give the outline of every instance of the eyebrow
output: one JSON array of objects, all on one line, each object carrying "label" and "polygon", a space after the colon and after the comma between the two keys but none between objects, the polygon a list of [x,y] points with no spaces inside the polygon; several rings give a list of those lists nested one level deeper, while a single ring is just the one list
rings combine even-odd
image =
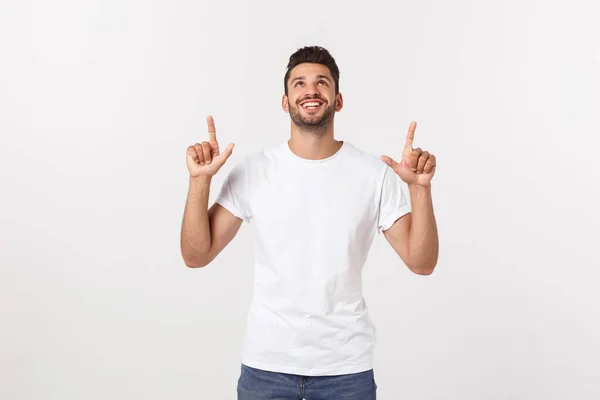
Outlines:
[{"label": "eyebrow", "polygon": [[[324,79],[330,82],[331,82],[331,80],[328,76],[322,75],[317,75],[316,77],[319,79]],[[296,81],[297,80],[306,79],[306,77],[305,76],[301,76],[293,79],[292,80],[290,83],[292,83]]]}]

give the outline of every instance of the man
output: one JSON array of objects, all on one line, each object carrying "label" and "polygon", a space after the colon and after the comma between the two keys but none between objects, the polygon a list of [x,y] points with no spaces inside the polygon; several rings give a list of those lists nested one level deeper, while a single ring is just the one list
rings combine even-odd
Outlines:
[{"label": "man", "polygon": [[[346,142],[334,139],[334,114],[343,108],[343,99],[339,89],[339,70],[334,59],[326,49],[315,46],[300,49],[291,56],[284,79],[283,110],[290,114],[292,135],[289,140],[244,158],[234,166],[226,178],[215,202],[207,211],[210,182],[232,153],[233,143],[220,152],[212,117],[207,117],[209,140],[187,148],[187,164],[190,174],[190,186],[182,224],[181,243],[182,255],[188,267],[203,267],[209,264],[235,236],[243,221],[253,222],[256,234],[254,296],[250,308],[237,391],[239,400],[288,399],[327,399],[366,400],[375,399],[376,391],[372,360],[375,334],[362,293],[361,272],[375,233],[382,233],[403,262],[416,274],[427,275],[432,273],[438,259],[438,238],[432,203],[430,183],[436,168],[435,156],[412,146],[417,123],[410,123],[401,160],[397,162],[388,156],[376,157]],[[408,195],[403,189],[403,180],[408,185]]]}]

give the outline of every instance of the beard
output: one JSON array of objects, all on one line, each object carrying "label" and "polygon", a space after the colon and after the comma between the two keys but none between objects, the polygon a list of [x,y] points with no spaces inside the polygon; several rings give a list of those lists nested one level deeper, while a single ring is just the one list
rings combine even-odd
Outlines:
[{"label": "beard", "polygon": [[[310,99],[305,98],[297,101],[295,105],[290,104],[289,111],[290,117],[293,123],[301,130],[305,132],[317,135],[323,134],[330,125],[334,118],[335,112],[336,101],[335,99],[333,105],[328,105],[329,103],[319,97],[308,98]],[[324,103],[320,106],[324,110],[320,110],[319,114],[311,115],[303,115],[302,112],[300,102],[312,99],[318,99]]]}]

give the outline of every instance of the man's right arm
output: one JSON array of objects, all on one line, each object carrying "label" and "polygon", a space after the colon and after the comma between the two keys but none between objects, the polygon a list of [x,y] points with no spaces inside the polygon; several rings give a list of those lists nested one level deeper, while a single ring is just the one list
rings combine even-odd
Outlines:
[{"label": "man's right arm", "polygon": [[193,268],[203,267],[210,263],[224,248],[231,241],[238,231],[243,220],[237,217],[216,202],[210,209],[207,209],[211,182],[212,178],[220,169],[232,153],[234,145],[232,142],[221,154],[216,136],[216,130],[213,117],[208,115],[207,120],[209,140],[189,146],[186,152],[186,163],[190,173],[188,195],[184,212],[181,233],[181,253],[187,266]]},{"label": "man's right arm", "polygon": [[185,264],[191,268],[203,267],[209,264],[233,239],[239,230],[243,220],[237,217],[216,202],[209,210],[208,203],[210,189],[211,177],[190,178],[190,185],[183,219],[181,235],[181,251]]}]

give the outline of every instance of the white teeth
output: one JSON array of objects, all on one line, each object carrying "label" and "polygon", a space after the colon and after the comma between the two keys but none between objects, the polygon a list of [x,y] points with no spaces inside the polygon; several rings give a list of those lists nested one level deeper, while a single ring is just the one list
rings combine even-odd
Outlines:
[{"label": "white teeth", "polygon": [[320,103],[316,102],[308,102],[303,104],[304,107],[316,107],[320,105]]}]

